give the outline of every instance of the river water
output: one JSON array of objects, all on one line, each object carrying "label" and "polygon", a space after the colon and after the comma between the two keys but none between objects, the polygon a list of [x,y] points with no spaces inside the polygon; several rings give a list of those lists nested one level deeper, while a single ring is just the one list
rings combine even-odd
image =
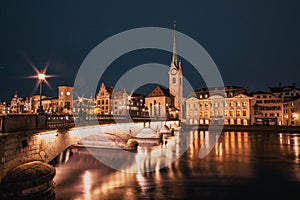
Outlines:
[{"label": "river water", "polygon": [[[223,132],[218,139],[216,144],[207,155],[200,159],[199,152],[209,134],[207,131],[187,131],[179,134],[187,136],[187,149],[180,157],[171,164],[163,168],[148,172],[128,173],[108,167],[100,162],[84,148],[69,148],[56,159],[56,166],[55,186],[54,190],[56,199],[89,200],[116,199],[128,199],[132,200],[139,199],[260,199],[264,198],[300,199],[300,134],[286,133],[265,133],[243,132]],[[99,152],[108,156],[113,156],[116,150],[107,149]],[[141,153],[144,149],[140,149],[136,154]],[[154,161],[158,162],[161,158],[155,158]],[[156,148],[164,148],[162,144]],[[148,152],[155,151],[151,148]],[[176,152],[176,147],[172,151]]]}]

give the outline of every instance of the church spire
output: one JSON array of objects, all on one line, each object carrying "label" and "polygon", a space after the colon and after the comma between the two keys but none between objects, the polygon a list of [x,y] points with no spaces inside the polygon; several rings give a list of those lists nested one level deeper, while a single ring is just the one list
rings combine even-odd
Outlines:
[{"label": "church spire", "polygon": [[174,32],[173,43],[173,51],[172,60],[172,64],[173,64],[177,67],[179,67],[179,62],[177,53],[176,42],[176,22],[174,19],[174,25],[173,23],[174,28]]},{"label": "church spire", "polygon": [[16,90],[14,96],[16,99],[18,96],[18,94]]}]

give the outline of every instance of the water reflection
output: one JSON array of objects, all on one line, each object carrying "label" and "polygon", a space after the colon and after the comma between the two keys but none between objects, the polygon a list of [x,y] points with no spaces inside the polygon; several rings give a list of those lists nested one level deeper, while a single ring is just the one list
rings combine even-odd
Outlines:
[{"label": "water reflection", "polygon": [[85,171],[84,175],[83,176],[83,182],[84,186],[85,198],[86,200],[90,200],[91,198],[91,191],[90,193],[92,183],[91,180],[91,173],[89,171]]},{"label": "water reflection", "polygon": [[[212,149],[205,158],[199,159],[199,152],[206,142],[217,139],[207,131],[192,131],[185,132],[186,138],[182,144],[180,136],[171,139],[164,145],[148,148],[144,147],[139,149],[134,161],[138,166],[133,165],[128,167],[137,167],[143,171],[136,173],[127,173],[115,170],[101,163],[84,148],[74,148],[69,150],[70,160],[57,165],[57,174],[55,178],[56,186],[55,191],[57,199],[173,199],[192,199],[196,198],[217,199],[232,199],[241,197],[250,199],[260,197],[284,197],[288,199],[297,195],[295,188],[300,188],[300,173],[299,156],[300,134],[290,134],[234,132],[223,132]],[[175,162],[161,169],[160,166],[168,160],[182,154],[179,149],[184,145],[188,147],[186,152]],[[109,157],[119,155],[113,150],[102,150],[99,154]],[[153,167],[157,170],[151,172],[146,170]],[[252,191],[260,191],[260,196]]]}]

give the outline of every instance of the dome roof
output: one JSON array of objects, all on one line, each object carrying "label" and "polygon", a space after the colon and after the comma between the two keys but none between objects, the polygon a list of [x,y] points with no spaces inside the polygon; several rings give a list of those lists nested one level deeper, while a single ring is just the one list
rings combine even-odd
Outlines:
[{"label": "dome roof", "polygon": [[147,128],[143,128],[136,136],[136,138],[152,138],[157,137],[157,134],[153,129],[149,128],[145,127]]}]

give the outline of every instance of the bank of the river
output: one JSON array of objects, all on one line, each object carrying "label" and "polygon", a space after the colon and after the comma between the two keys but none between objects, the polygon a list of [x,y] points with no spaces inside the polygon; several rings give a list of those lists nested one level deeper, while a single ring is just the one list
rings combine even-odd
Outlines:
[{"label": "bank of the river", "polygon": [[208,126],[210,125],[189,125],[182,123],[181,125],[183,129],[203,130],[208,130],[208,129],[212,130],[216,129],[218,130],[222,129],[224,131],[237,131],[256,132],[269,132],[288,133],[300,133],[300,126],[272,126],[252,125],[246,125],[248,126],[240,125],[225,125],[222,127],[223,126],[214,125]]}]

